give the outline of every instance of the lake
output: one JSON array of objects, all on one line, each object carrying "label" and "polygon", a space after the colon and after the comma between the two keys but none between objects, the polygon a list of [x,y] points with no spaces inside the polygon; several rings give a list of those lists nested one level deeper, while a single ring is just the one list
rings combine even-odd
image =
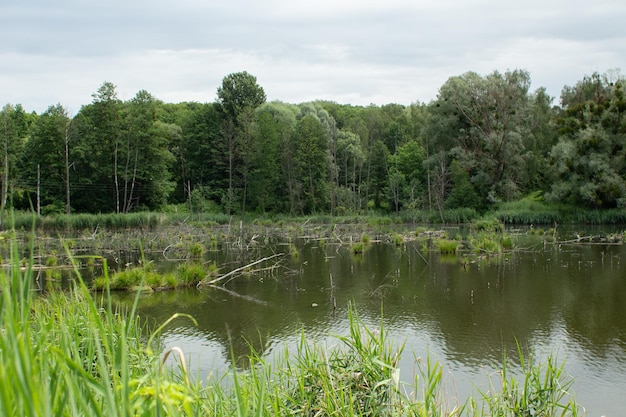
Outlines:
[{"label": "lake", "polygon": [[[205,254],[205,261],[216,260],[223,273],[273,253],[287,253],[297,249],[297,255],[286,255],[256,266],[261,271],[235,277],[220,287],[160,292],[140,298],[140,314],[161,323],[175,313],[188,313],[197,320],[198,326],[181,317],[165,330],[163,340],[165,347],[178,346],[184,351],[193,371],[203,379],[226,372],[233,359],[240,368],[246,367],[245,357],[251,346],[270,358],[286,347],[294,349],[303,330],[309,340],[333,343],[332,335],[346,334],[348,306],[353,306],[364,323],[374,329],[383,324],[395,343],[405,344],[401,363],[401,379],[413,382],[416,370],[415,361],[428,355],[443,365],[447,394],[461,402],[469,395],[479,396],[476,389],[488,390],[488,377],[494,377],[506,354],[512,364],[511,370],[519,369],[518,346],[541,360],[551,353],[565,363],[565,371],[574,378],[573,394],[590,416],[619,416],[626,407],[626,272],[620,258],[626,259],[625,246],[594,238],[612,232],[616,228],[577,229],[565,230],[560,228],[557,244],[533,235],[529,229],[511,231],[515,249],[496,256],[479,256],[471,253],[445,256],[434,250],[427,250],[424,239],[407,239],[399,245],[374,233],[364,252],[354,255],[346,241],[302,237],[286,242],[271,240],[237,249],[222,247]],[[449,228],[448,235],[464,232]]]}]

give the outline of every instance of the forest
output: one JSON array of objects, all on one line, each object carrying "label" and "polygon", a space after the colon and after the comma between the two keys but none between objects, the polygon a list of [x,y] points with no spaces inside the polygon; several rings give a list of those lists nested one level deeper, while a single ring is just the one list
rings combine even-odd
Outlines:
[{"label": "forest", "polygon": [[225,76],[213,102],[164,103],[143,89],[127,102],[119,99],[114,83],[104,82],[74,116],[58,103],[40,114],[26,111],[20,104],[6,104],[0,112],[1,176],[0,209],[32,210],[41,214],[68,213],[122,213],[177,208],[201,212],[221,212],[231,215],[278,213],[297,215],[321,213],[337,214],[398,213],[409,210],[443,210],[470,208],[481,214],[503,203],[529,198],[585,209],[620,209],[626,205],[626,81],[617,70],[585,76],[573,86],[563,87],[558,105],[543,87],[530,92],[531,76],[526,70],[513,70],[482,75],[472,72],[450,77],[439,89],[437,98],[428,103],[357,106],[327,101],[292,104],[268,100],[256,77],[244,71]]}]

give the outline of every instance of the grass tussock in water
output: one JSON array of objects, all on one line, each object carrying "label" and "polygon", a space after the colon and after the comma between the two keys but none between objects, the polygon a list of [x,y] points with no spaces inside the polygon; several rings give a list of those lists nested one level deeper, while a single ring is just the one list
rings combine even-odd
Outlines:
[{"label": "grass tussock in water", "polygon": [[[17,261],[0,271],[0,381],[12,381],[0,385],[0,415],[13,416],[272,416],[498,416],[536,415],[547,416],[576,416],[580,408],[568,397],[569,381],[554,362],[536,365],[522,356],[522,375],[514,377],[508,373],[505,362],[501,380],[495,381],[492,390],[462,403],[450,403],[442,386],[442,367],[428,358],[418,362],[418,371],[412,383],[402,382],[398,363],[404,348],[391,342],[383,326],[373,330],[364,325],[354,311],[349,312],[349,332],[324,343],[312,341],[303,333],[295,352],[286,351],[272,362],[252,351],[250,355],[250,366],[245,370],[234,369],[205,384],[193,380],[186,366],[183,352],[176,347],[164,352],[156,340],[159,333],[171,321],[183,315],[175,315],[151,333],[142,324],[136,313],[138,296],[131,308],[115,308],[107,285],[101,293],[91,293],[77,273],[71,290],[40,295],[34,293],[30,285],[34,280],[32,268],[25,268]],[[162,364],[167,357],[174,357],[179,366],[169,367]],[[19,259],[15,244],[12,248],[12,259]]]},{"label": "grass tussock in water", "polygon": [[165,273],[158,272],[152,263],[147,263],[143,265],[132,267],[96,278],[93,283],[94,290],[103,290],[107,289],[116,290],[162,290],[189,287],[197,285],[205,279],[209,277],[216,277],[218,269],[215,263],[204,264],[196,262],[181,262],[173,272]]}]

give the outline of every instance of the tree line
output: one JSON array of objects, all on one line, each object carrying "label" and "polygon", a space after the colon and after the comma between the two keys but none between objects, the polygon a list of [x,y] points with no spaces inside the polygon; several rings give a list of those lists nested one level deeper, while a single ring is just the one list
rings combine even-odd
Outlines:
[{"label": "tree line", "polygon": [[72,116],[58,103],[40,114],[26,112],[22,106],[6,104],[0,112],[1,179],[0,212],[9,207],[41,213],[104,212],[126,213],[141,210],[158,210],[172,204],[193,211],[222,211],[228,214],[269,213],[308,214],[312,213],[363,214],[371,210],[394,212],[417,209],[442,211],[457,208],[472,208],[481,213],[502,202],[512,201],[531,194],[542,195],[546,201],[599,210],[626,206],[626,160],[625,81],[618,71],[595,73],[562,90],[559,105],[541,88],[530,92],[531,78],[527,71],[515,70],[481,75],[471,72],[449,78],[440,88],[437,97],[429,103],[358,106],[322,101],[293,104],[266,101],[265,91],[248,72],[231,73],[223,79],[214,102],[164,103],[143,89],[128,101],[119,100],[114,83],[106,82],[92,95],[92,101]]}]

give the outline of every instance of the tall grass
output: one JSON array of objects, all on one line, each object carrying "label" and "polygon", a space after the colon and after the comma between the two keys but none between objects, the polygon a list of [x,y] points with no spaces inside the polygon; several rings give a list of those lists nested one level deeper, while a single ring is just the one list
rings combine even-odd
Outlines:
[{"label": "tall grass", "polygon": [[[31,259],[30,267],[22,271],[18,262],[11,262],[11,269],[0,271],[1,292],[0,297],[0,391],[0,416],[104,416],[181,415],[183,410],[200,412],[199,404],[190,402],[168,401],[179,394],[191,398],[192,387],[179,378],[173,378],[171,373],[161,371],[160,359],[145,341],[144,332],[135,313],[136,302],[129,312],[113,308],[109,293],[96,301],[78,276],[75,285],[69,292],[54,292],[41,296],[34,293],[30,284],[33,280]],[[17,247],[12,245],[12,259],[18,259]]]},{"label": "tall grass", "polygon": [[31,212],[16,212],[12,214],[14,228],[18,230],[30,230],[34,226],[38,229],[48,230],[73,231],[81,231],[87,229],[92,230],[100,228],[110,230],[135,229],[146,229],[151,230],[164,223],[167,218],[164,214],[152,212],[120,213],[113,213],[93,214],[81,213],[68,215],[62,214],[39,216]]}]

